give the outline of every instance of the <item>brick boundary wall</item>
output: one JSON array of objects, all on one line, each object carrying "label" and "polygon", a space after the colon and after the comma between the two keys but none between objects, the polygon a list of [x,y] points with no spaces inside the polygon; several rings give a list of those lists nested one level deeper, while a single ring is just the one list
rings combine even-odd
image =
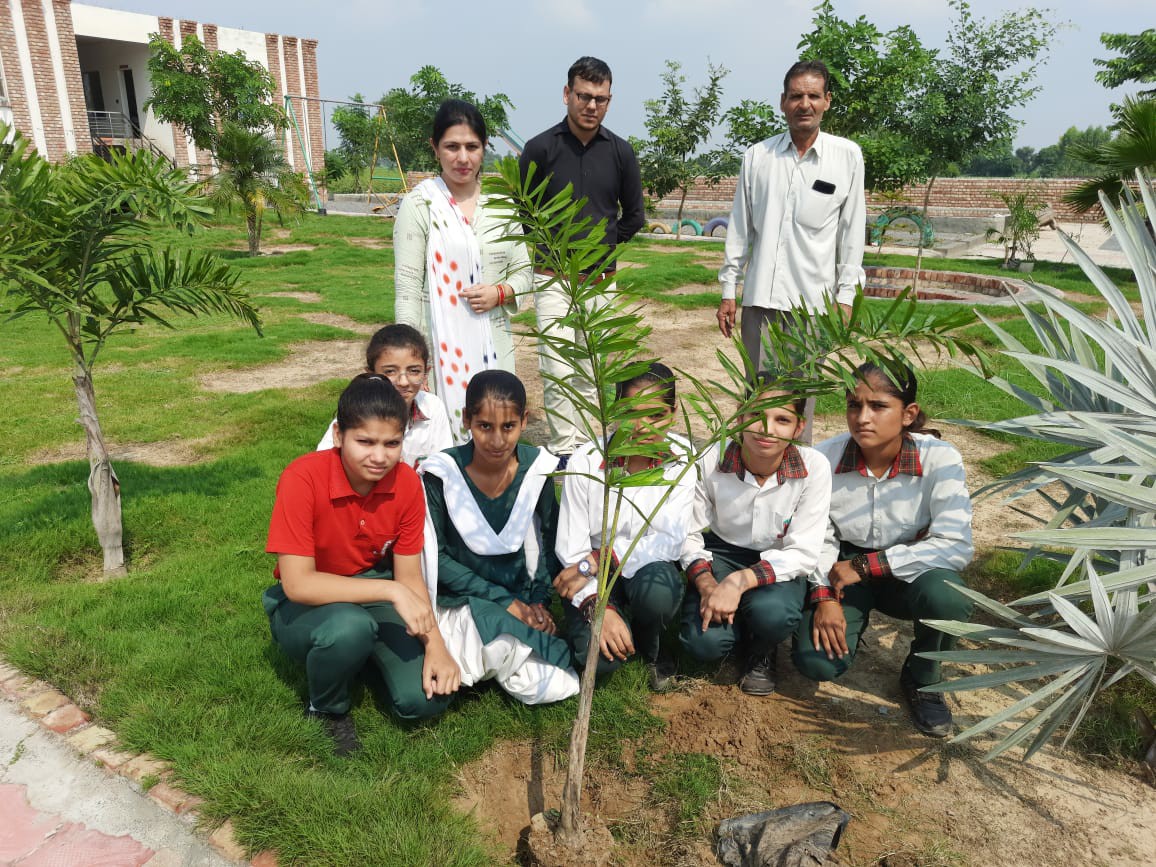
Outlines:
[{"label": "brick boundary wall", "polygon": [[33,0],[21,4],[35,83],[44,131],[46,150],[43,156],[54,162],[62,161],[67,155],[64,132],[63,120],[60,116],[58,95],[47,32],[47,25],[40,0]]},{"label": "brick boundary wall", "polygon": [[[1000,192],[1014,192],[1028,186],[1036,190],[1042,200],[1054,210],[1059,220],[1070,222],[1097,222],[1104,218],[1099,207],[1081,215],[1062,201],[1063,195],[1087,179],[1075,178],[1024,179],[1014,178],[941,178],[934,183],[930,204],[931,216],[986,216],[1007,210],[996,194]],[[733,199],[737,178],[722,178],[717,185],[711,186],[700,178],[688,193],[685,209],[711,212],[721,216],[729,213]],[[925,185],[910,185],[892,197],[868,192],[868,212],[875,213],[896,205],[922,208]],[[680,195],[676,193],[662,199],[657,206],[663,211],[676,212]]]},{"label": "brick boundary wall", "polygon": [[[190,162],[186,137],[184,130],[175,124],[169,124],[173,134],[174,154],[174,161],[178,167],[188,166]],[[171,44],[175,44],[174,21],[171,17],[158,17],[158,24],[159,31],[163,38]]]},{"label": "brick boundary wall", "polygon": [[[280,38],[278,34],[266,33],[265,38],[267,65],[274,84],[273,92],[275,104],[278,108],[282,108],[284,104],[284,89],[282,83],[282,75],[279,51],[279,42]],[[290,133],[286,130],[281,136],[283,148],[287,148],[289,144]]]},{"label": "brick boundary wall", "polygon": [[92,141],[88,122],[87,107],[84,95],[70,0],[52,0],[62,58],[62,63],[66,79],[66,87],[72,115],[74,132],[78,154],[88,153],[92,151]]},{"label": "brick boundary wall", "polygon": [[23,132],[29,143],[34,143],[31,112],[22,69],[18,59],[15,34],[15,25],[7,3],[0,0],[0,54],[7,59],[4,66],[4,70],[13,123],[15,127]]}]

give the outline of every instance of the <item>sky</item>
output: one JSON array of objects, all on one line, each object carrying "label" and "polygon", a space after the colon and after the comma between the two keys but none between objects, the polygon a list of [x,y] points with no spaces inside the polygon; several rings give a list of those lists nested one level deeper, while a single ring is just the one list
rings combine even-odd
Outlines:
[{"label": "sky", "polygon": [[[450,0],[327,0],[86,0],[90,4],[318,40],[320,95],[341,100],[358,91],[373,100],[395,86],[407,86],[409,77],[423,65],[435,65],[450,79],[481,95],[504,92],[514,104],[510,128],[526,139],[563,118],[562,89],[569,63],[586,53],[605,59],[614,73],[613,98],[605,124],[620,135],[645,137],[643,101],[659,96],[666,59],[680,61],[689,88],[704,82],[708,61],[728,67],[722,102],[726,108],[748,98],[778,102],[783,72],[796,60],[798,39],[810,29],[816,0],[498,0],[467,3]],[[1151,0],[1043,0],[1035,4],[1062,25],[1037,82],[1042,88],[1034,100],[1015,113],[1022,124],[1015,143],[1039,148],[1056,142],[1065,129],[1110,124],[1109,103],[1120,101],[1129,88],[1110,92],[1094,80],[1094,59],[1112,56],[1098,41],[1102,32],[1137,33],[1156,24],[1156,9]],[[927,47],[942,47],[953,13],[946,0],[834,0],[835,14],[848,21],[864,15],[882,31],[909,24]],[[986,20],[1025,6],[1001,0],[971,0],[972,14]]]}]

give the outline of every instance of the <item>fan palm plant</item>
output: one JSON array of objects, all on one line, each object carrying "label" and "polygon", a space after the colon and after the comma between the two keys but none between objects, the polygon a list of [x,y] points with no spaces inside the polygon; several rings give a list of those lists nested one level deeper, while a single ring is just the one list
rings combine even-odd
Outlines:
[{"label": "fan palm plant", "polygon": [[219,134],[216,155],[220,163],[220,171],[206,182],[209,199],[219,209],[231,210],[234,205],[239,206],[245,217],[248,239],[248,249],[251,256],[259,255],[264,214],[270,208],[281,218],[299,215],[304,209],[307,193],[304,179],[289,167],[279,143],[264,131],[251,129],[226,121]]},{"label": "fan palm plant", "polygon": [[[986,428],[1072,446],[1071,453],[1006,477],[996,487],[1014,491],[1013,499],[1055,483],[1067,492],[1063,499],[1050,498],[1053,513],[1043,529],[1017,534],[1034,546],[1055,546],[1071,552],[1057,588],[1003,605],[971,590],[957,588],[1005,624],[996,628],[957,622],[932,621],[937,629],[997,648],[924,654],[939,660],[1013,667],[942,683],[931,689],[945,692],[1054,678],[1021,700],[956,736],[961,741],[1029,714],[987,754],[989,758],[1026,741],[1026,758],[1042,747],[1061,726],[1067,725],[1066,744],[1101,690],[1134,672],[1156,685],[1156,445],[1156,243],[1145,226],[1140,203],[1126,187],[1117,211],[1103,192],[1099,195],[1114,233],[1130,263],[1140,291],[1140,316],[1125,296],[1067,235],[1063,241],[1108,305],[1111,317],[1100,319],[1086,314],[1047,290],[1040,289],[1041,313],[1020,305],[1042,348],[1035,352],[989,321],[1007,356],[1019,360],[1049,392],[1045,399],[1003,381],[996,383],[1035,409],[1035,414],[993,424]],[[1153,214],[1156,198],[1151,180],[1138,171],[1136,176],[1144,207]],[[1090,615],[1073,603],[1091,599]]]}]

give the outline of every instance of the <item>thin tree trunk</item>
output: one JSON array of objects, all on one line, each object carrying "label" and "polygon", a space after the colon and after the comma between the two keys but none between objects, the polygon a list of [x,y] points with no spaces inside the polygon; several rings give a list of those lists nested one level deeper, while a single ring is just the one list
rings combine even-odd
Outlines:
[{"label": "thin tree trunk", "polygon": [[92,519],[104,556],[104,571],[107,577],[121,576],[126,573],[123,547],[123,532],[119,481],[112,467],[96,411],[94,390],[90,372],[78,365],[73,378],[80,416],[79,421],[85,430],[87,453],[90,465],[88,484],[92,500]]},{"label": "thin tree trunk", "polygon": [[585,760],[599,652],[600,636],[606,607],[600,603],[595,609],[595,616],[591,626],[591,635],[580,685],[578,709],[571,735],[569,750],[567,772],[562,795],[562,806],[559,826],[555,836],[558,842],[571,848],[580,848],[583,838],[580,805]]},{"label": "thin tree trunk", "polygon": [[246,213],[246,221],[248,234],[249,256],[257,256],[260,252],[260,231],[258,219],[255,212]]},{"label": "thin tree trunk", "polygon": [[926,187],[921,216],[922,216],[922,225],[918,227],[919,231],[919,238],[916,267],[913,283],[913,294],[917,297],[924,246],[924,228],[927,224],[928,220],[928,216],[929,202],[933,186],[936,178],[931,176]]},{"label": "thin tree trunk", "polygon": [[686,186],[681,188],[681,196],[676,219],[676,240],[680,239],[681,233],[683,213],[688,190]]}]

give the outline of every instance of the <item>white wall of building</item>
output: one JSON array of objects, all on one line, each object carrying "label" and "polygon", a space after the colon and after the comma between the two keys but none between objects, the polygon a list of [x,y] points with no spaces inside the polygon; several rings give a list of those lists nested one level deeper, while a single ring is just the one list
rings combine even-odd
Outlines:
[{"label": "white wall of building", "polygon": [[265,34],[251,31],[232,28],[219,27],[217,32],[218,50],[228,53],[242,51],[249,60],[258,62],[268,71],[268,59],[265,38]]},{"label": "white wall of building", "polygon": [[71,8],[75,35],[148,45],[149,34],[159,32],[159,19],[155,16],[72,3]]}]

